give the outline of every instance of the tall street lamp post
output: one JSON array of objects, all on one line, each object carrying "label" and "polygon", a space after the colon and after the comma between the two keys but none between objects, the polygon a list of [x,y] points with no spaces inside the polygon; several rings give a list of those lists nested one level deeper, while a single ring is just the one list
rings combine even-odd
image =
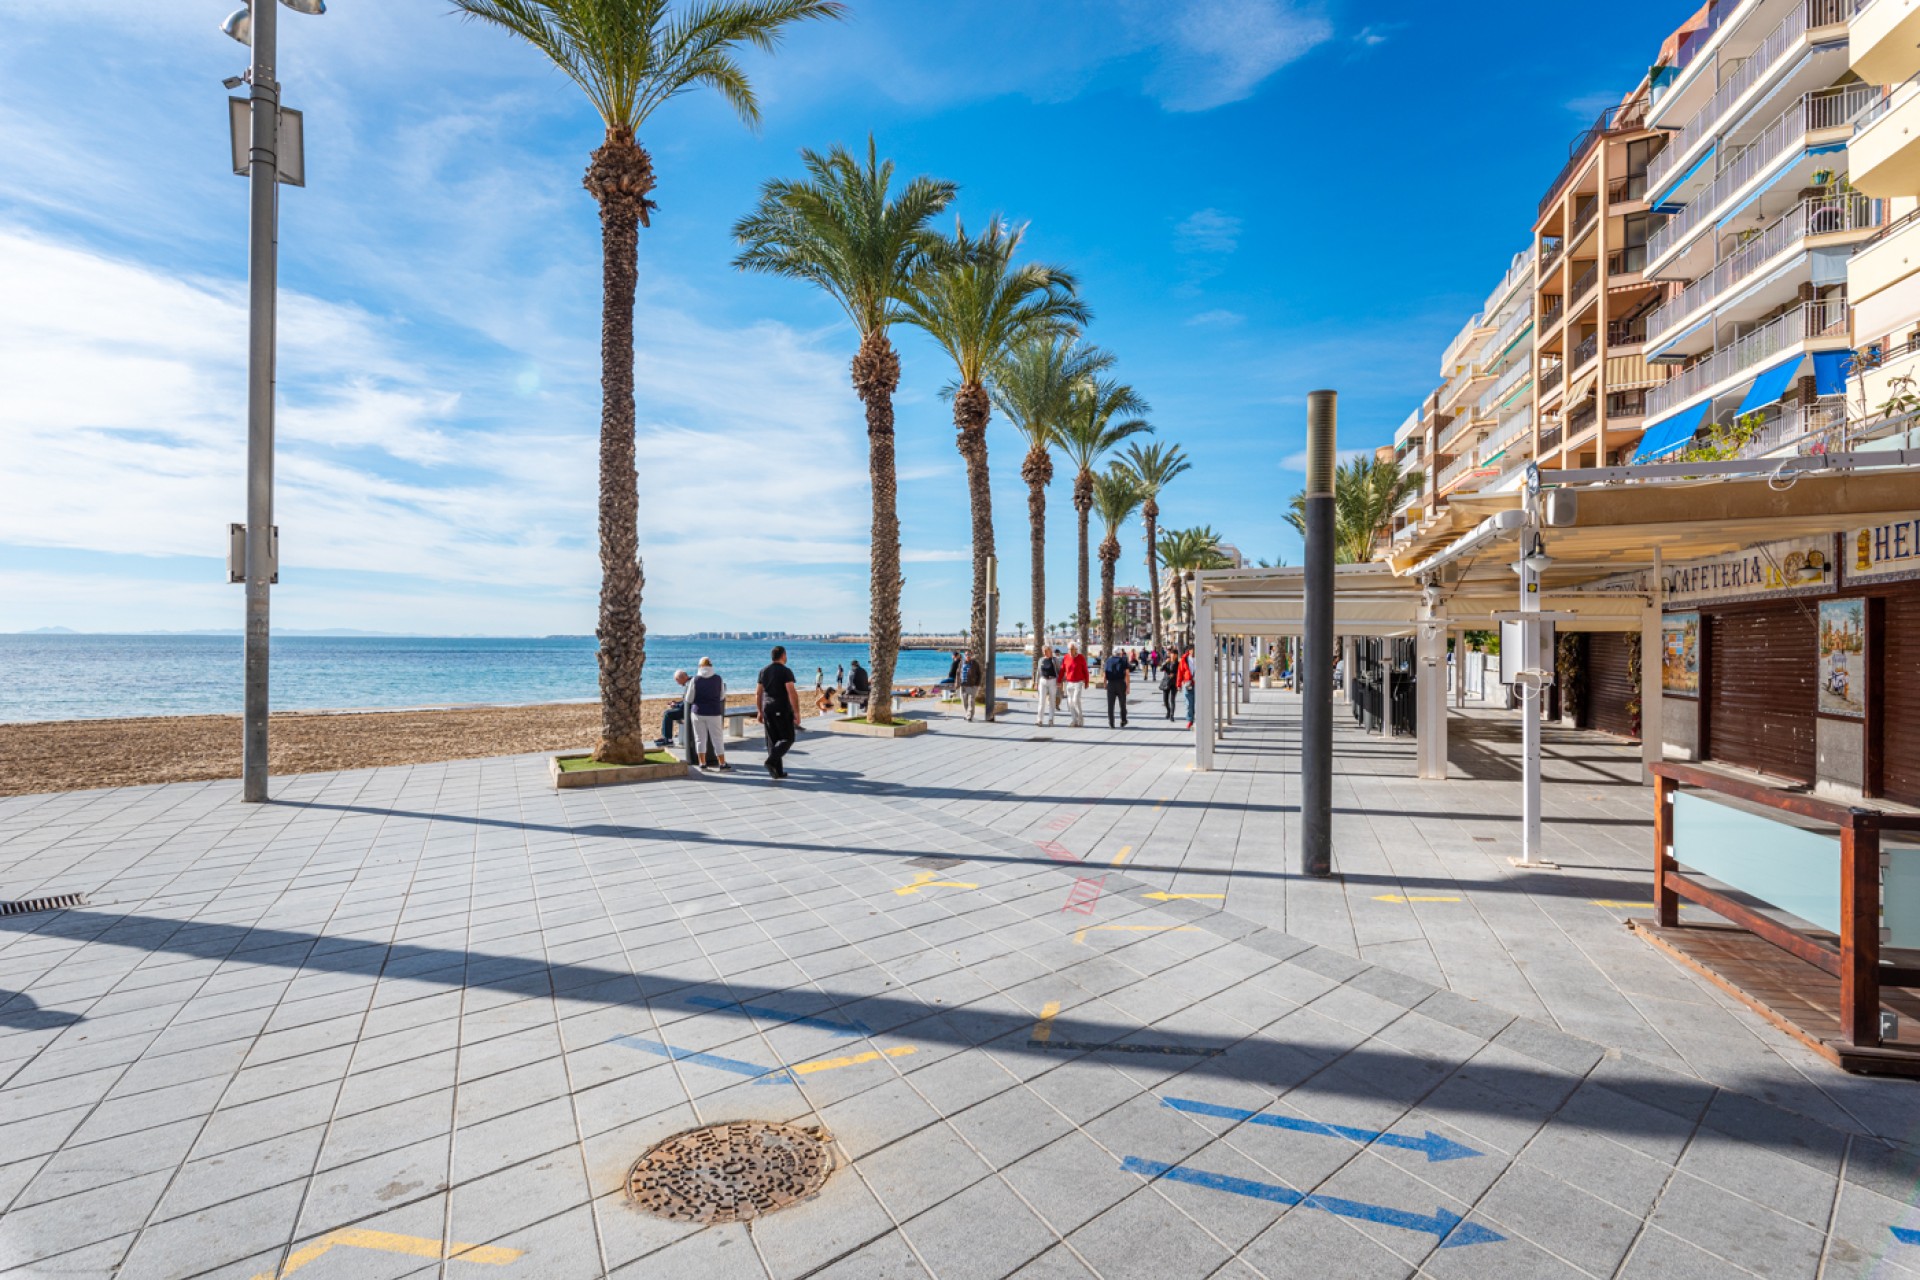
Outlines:
[{"label": "tall street lamp post", "polygon": [[[268,762],[269,590],[277,571],[277,543],[273,522],[273,456],[277,266],[277,187],[282,181],[303,182],[303,165],[296,141],[289,166],[282,164],[280,86],[275,74],[277,11],[271,1],[250,2],[227,18],[222,30],[250,48],[249,97],[245,102],[245,168],[249,183],[249,294],[247,520],[244,530],[243,568],[230,565],[230,577],[240,572],[246,588],[245,624],[242,800],[250,803],[267,800]],[[324,0],[280,0],[298,13],[323,14]],[[239,169],[242,113],[237,107],[230,116],[235,134],[235,159]]]}]

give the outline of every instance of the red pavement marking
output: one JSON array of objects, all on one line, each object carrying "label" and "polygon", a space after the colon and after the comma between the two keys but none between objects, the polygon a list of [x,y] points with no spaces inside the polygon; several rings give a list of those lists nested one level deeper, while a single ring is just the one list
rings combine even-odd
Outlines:
[{"label": "red pavement marking", "polygon": [[1078,862],[1083,860],[1080,855],[1075,854],[1056,841],[1036,842],[1036,846],[1050,858],[1057,861]]},{"label": "red pavement marking", "polygon": [[1062,910],[1086,914],[1092,914],[1103,891],[1105,876],[1094,878],[1083,877],[1078,879],[1070,891],[1068,899]]}]

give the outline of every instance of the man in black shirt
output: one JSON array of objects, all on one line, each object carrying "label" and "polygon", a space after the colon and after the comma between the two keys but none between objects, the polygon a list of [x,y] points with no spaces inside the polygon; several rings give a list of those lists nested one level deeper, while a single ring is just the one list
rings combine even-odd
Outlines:
[{"label": "man in black shirt", "polygon": [[783,646],[775,646],[771,651],[771,661],[759,674],[756,681],[756,709],[766,732],[768,745],[767,768],[774,781],[787,777],[782,760],[794,742],[801,705],[794,674],[785,664],[786,652]]}]

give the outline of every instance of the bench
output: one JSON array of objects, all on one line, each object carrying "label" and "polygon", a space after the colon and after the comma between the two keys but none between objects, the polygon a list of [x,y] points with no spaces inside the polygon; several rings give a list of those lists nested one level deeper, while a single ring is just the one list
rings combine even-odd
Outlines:
[{"label": "bench", "polygon": [[[747,737],[747,724],[757,718],[757,712],[752,705],[728,706],[722,714],[723,726],[722,741],[745,741]],[[693,748],[691,716],[682,718],[680,733],[680,746],[690,754]]]}]

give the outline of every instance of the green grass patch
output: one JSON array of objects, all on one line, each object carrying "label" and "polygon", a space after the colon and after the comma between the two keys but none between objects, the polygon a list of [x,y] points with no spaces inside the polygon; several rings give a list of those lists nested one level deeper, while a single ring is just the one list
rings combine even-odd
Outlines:
[{"label": "green grass patch", "polygon": [[[579,772],[602,769],[637,767],[632,765],[624,765],[597,761],[590,756],[563,757],[558,762],[562,773]],[[663,750],[656,750],[647,752],[644,763],[648,765],[674,764],[679,762],[679,758],[669,751]]]},{"label": "green grass patch", "polygon": [[885,720],[876,720],[864,717],[843,717],[843,721],[847,723],[861,724],[876,727],[892,727],[908,723],[907,721]]}]

